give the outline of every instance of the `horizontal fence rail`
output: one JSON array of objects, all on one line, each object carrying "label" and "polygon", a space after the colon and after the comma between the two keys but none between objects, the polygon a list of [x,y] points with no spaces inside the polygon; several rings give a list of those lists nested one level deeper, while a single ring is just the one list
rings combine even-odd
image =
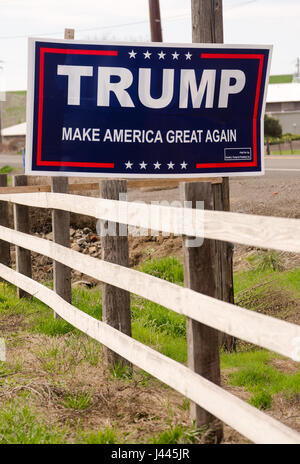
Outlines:
[{"label": "horizontal fence rail", "polygon": [[104,323],[97,320],[68,303],[47,287],[5,266],[0,263],[0,277],[21,288],[49,306],[59,315],[72,325],[101,343],[128,360],[138,367],[146,371],[202,407],[235,429],[254,442],[260,444],[300,444],[300,434],[248,404],[181,364],[148,347]]},{"label": "horizontal fence rail", "polygon": [[213,298],[144,273],[85,255],[45,239],[23,233],[0,226],[0,239],[41,254],[103,282],[107,283],[131,292],[168,308],[176,312],[216,329],[291,358],[296,361],[300,361],[300,326],[251,311]]},{"label": "horizontal fence rail", "polygon": [[42,192],[40,193],[16,194],[0,194],[0,200],[35,207],[54,209],[59,209],[79,214],[89,215],[101,219],[144,228],[150,228],[164,232],[190,236],[198,236],[210,239],[234,242],[245,245],[291,252],[300,253],[300,219],[270,217],[218,211],[205,211],[194,209],[155,205],[148,205],[135,202],[129,202],[55,193]]},{"label": "horizontal fence rail", "polygon": [[[182,182],[194,182],[198,180],[194,178],[188,177],[190,178],[181,178],[164,179],[138,180],[128,179],[127,184],[129,188],[151,188],[170,187],[175,188]],[[0,194],[7,193],[22,193],[45,192],[51,192],[51,185],[29,185],[31,186],[5,187],[0,187]],[[101,179],[97,182],[76,183],[69,184],[69,191],[83,191],[92,190],[99,191],[99,182]],[[212,178],[202,178],[202,182],[205,181],[209,182],[213,184],[218,184],[222,183],[222,178],[218,177]],[[66,174],[62,173],[63,177]],[[56,173],[57,176],[60,173]]]}]

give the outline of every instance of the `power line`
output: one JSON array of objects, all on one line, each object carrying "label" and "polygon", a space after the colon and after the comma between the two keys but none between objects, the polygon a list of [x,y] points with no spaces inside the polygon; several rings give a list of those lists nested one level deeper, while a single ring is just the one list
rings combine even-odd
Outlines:
[{"label": "power line", "polygon": [[[102,30],[129,26],[136,25],[145,24],[149,22],[148,18],[147,20],[143,20],[134,22],[119,24],[107,26],[102,26],[90,28],[80,29],[76,29],[76,32],[89,32],[98,30]],[[22,39],[27,38],[31,36],[42,36],[55,35],[62,34],[63,31],[58,31],[58,32],[36,33],[31,33],[26,35],[4,36],[0,36],[0,40]],[[164,18],[164,20],[168,21],[188,17],[188,15],[179,15],[172,17],[168,18]]]},{"label": "power line", "polygon": [[238,8],[242,8],[243,6],[247,6],[249,4],[257,2],[257,0],[247,0],[249,1],[240,2],[240,3],[236,5],[232,5],[232,6],[225,9],[230,10]]}]

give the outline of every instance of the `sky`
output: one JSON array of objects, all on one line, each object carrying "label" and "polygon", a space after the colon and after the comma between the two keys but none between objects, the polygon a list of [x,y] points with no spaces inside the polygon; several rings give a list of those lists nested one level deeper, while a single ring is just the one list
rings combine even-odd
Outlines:
[{"label": "sky", "polygon": [[[27,86],[27,40],[28,36],[58,39],[63,38],[65,28],[75,28],[75,39],[85,40],[143,42],[150,41],[150,34],[148,8],[148,0],[0,0],[0,91],[9,90],[25,90]],[[299,26],[300,22],[300,0],[223,0],[224,44],[272,44],[274,48],[270,74],[290,74],[296,72],[296,61],[300,54]],[[188,43],[192,41],[191,14],[191,0],[160,0],[164,42]]]}]

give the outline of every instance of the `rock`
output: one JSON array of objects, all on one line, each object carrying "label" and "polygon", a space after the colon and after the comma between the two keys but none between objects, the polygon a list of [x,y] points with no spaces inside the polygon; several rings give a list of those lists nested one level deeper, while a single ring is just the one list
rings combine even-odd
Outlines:
[{"label": "rock", "polygon": [[83,229],[83,234],[90,234],[92,232],[90,228],[86,227]]},{"label": "rock", "polygon": [[77,240],[77,244],[80,245],[84,245],[85,244],[86,246],[86,242],[85,238],[81,238]]},{"label": "rock", "polygon": [[75,229],[71,228],[70,229],[70,236],[73,237],[74,236],[76,232]]},{"label": "rock", "polygon": [[93,285],[91,282],[85,281],[81,280],[83,281],[78,281],[73,284],[74,288],[82,286],[90,288],[94,286]]},{"label": "rock", "polygon": [[53,232],[49,232],[51,233],[46,234],[45,238],[49,240],[52,240],[53,242]]},{"label": "rock", "polygon": [[95,253],[97,251],[97,247],[95,246],[93,246],[89,248],[89,252],[91,253]]},{"label": "rock", "polygon": [[76,243],[73,243],[71,246],[72,250],[79,252],[81,251],[81,247]]}]

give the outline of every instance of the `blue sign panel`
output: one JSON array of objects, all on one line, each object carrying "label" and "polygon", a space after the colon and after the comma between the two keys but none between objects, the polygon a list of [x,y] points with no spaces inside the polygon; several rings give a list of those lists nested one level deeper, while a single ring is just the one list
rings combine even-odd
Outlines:
[{"label": "blue sign panel", "polygon": [[26,173],[41,174],[125,177],[165,177],[254,175],[263,174],[263,117],[270,62],[271,46],[231,46],[211,44],[133,44],[83,43],[78,41],[29,39],[29,78],[27,123],[28,127],[26,154]]}]

